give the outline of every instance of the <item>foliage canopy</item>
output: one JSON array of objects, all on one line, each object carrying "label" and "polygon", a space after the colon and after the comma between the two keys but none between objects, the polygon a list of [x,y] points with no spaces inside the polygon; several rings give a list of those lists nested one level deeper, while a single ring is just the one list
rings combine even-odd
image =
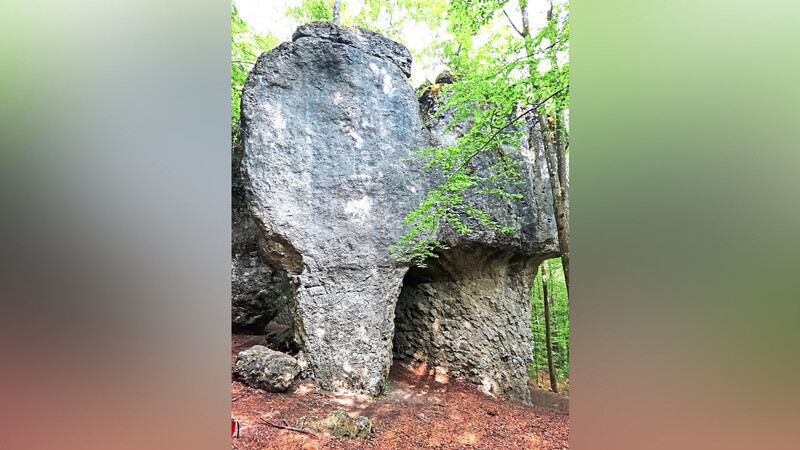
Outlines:
[{"label": "foliage canopy", "polygon": [[231,129],[234,142],[238,139],[240,118],[240,104],[242,91],[247,75],[260,54],[271,49],[280,42],[270,33],[263,35],[254,32],[248,24],[240,17],[236,5],[232,2],[231,13]]}]

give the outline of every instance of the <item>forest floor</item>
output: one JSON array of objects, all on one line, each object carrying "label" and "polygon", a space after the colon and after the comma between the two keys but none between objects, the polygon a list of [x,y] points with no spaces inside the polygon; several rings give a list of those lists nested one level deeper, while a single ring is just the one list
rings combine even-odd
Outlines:
[{"label": "forest floor", "polygon": [[[313,384],[306,380],[296,381],[286,393],[272,393],[248,387],[238,382],[232,382],[232,417],[241,423],[239,437],[232,439],[232,449],[531,449],[569,449],[568,398],[551,392],[531,387],[532,406],[483,394],[471,384],[404,368],[394,363],[389,378],[389,393],[376,400],[363,395],[338,395],[313,389]],[[365,442],[343,438],[334,438],[321,434],[317,437],[290,430],[274,428],[264,423],[261,419],[282,425],[284,419],[292,427],[299,417],[307,415],[325,416],[335,409],[343,409],[352,416],[365,415],[373,422],[373,437]],[[256,344],[266,345],[261,336],[234,335],[232,343],[232,362],[238,352]]]}]

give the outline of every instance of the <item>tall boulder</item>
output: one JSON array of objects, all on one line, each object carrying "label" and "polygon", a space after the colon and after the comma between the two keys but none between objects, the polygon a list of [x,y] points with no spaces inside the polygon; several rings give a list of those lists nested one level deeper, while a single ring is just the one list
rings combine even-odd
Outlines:
[{"label": "tall boulder", "polygon": [[[388,248],[407,232],[402,219],[422,201],[429,190],[441,182],[414,153],[448,137],[424,122],[416,95],[407,80],[412,59],[405,46],[362,28],[339,28],[325,22],[301,26],[291,40],[260,56],[244,87],[242,99],[243,162],[250,209],[261,235],[263,256],[272,268],[287,272],[295,291],[294,327],[296,340],[303,350],[311,377],[324,389],[344,389],[376,395],[383,391],[393,355],[392,346],[395,330],[395,308],[409,267],[394,260]],[[516,187],[529,197],[525,200],[477,199],[486,211],[508,220],[516,231],[508,236],[484,229],[473,235],[459,236],[444,228],[440,238],[465,255],[485,255],[470,262],[444,257],[450,263],[433,265],[426,271],[415,270],[413,284],[438,283],[437,292],[448,292],[440,298],[457,303],[466,295],[453,285],[484,277],[480,260],[497,269],[488,277],[508,287],[500,290],[480,283],[474,285],[476,295],[496,298],[525,285],[503,281],[528,276],[542,258],[553,255],[557,249],[552,211],[530,202],[530,196],[538,195],[537,175],[527,172],[524,184]],[[530,351],[530,305],[525,292],[514,297],[520,307],[508,312],[503,326],[519,327],[520,332],[506,334],[526,344],[519,347]],[[411,328],[429,327],[419,315],[406,314],[423,322],[410,324]],[[515,378],[526,362],[514,356]],[[531,158],[513,148],[518,158]],[[502,347],[489,347],[489,353],[502,351]],[[498,390],[515,396],[513,390]]]}]

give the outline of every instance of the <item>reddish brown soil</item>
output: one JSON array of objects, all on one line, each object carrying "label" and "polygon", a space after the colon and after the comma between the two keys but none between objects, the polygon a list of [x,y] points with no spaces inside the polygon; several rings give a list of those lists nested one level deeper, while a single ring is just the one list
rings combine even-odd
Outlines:
[{"label": "reddish brown soil", "polygon": [[[483,394],[472,384],[403,368],[394,363],[390,376],[388,394],[376,400],[366,396],[340,395],[315,390],[309,381],[298,381],[285,393],[278,394],[250,388],[238,382],[232,382],[232,417],[240,422],[240,437],[232,439],[232,448],[243,449],[562,449],[569,448],[568,398],[546,391],[531,388],[533,407],[508,400],[498,399]],[[322,435],[316,437],[292,431],[270,427],[262,422],[262,418],[273,423],[294,425],[298,418],[305,415],[325,416],[334,409],[343,409],[353,415],[367,415],[374,425],[373,437],[366,442]],[[238,352],[252,345],[265,343],[261,337],[234,335],[232,346],[232,361]]]}]

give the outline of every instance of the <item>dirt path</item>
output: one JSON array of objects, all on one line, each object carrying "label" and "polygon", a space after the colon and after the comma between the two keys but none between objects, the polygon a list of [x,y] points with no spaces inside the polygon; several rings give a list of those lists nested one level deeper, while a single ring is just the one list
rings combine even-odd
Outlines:
[{"label": "dirt path", "polygon": [[[309,381],[296,382],[285,394],[270,393],[247,387],[238,382],[232,382],[232,416],[241,423],[240,437],[232,440],[233,448],[242,449],[560,449],[569,448],[568,439],[569,430],[568,399],[547,391],[532,389],[533,406],[526,406],[512,401],[496,399],[480,393],[474,385],[456,380],[446,380],[402,368],[395,363],[390,374],[389,393],[375,401],[366,396],[340,395],[316,391]],[[373,423],[374,431],[372,439],[362,442],[323,436],[318,438],[291,431],[273,428],[261,423],[261,418],[276,423],[284,418],[291,426],[302,415],[324,416],[334,409],[342,409],[354,415],[367,415]],[[233,339],[232,356],[251,345],[264,343],[260,337],[235,335]]]}]

